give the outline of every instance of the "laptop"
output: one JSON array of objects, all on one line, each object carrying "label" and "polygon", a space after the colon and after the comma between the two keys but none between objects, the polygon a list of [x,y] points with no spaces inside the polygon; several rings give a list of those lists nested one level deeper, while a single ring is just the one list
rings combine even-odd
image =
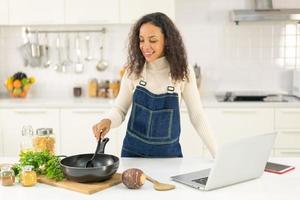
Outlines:
[{"label": "laptop", "polygon": [[227,186],[246,181],[260,177],[263,173],[274,143],[275,142],[276,132],[272,132],[243,138],[223,145],[218,149],[213,167],[213,168],[170,177],[173,181],[179,182],[197,189],[204,190],[211,190]]}]

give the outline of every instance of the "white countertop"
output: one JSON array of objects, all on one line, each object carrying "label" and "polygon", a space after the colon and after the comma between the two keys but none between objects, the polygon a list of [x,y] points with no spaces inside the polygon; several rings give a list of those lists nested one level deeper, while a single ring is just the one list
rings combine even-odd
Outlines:
[{"label": "white countertop", "polygon": [[[120,199],[124,200],[143,199],[173,199],[201,199],[209,200],[213,199],[232,200],[294,200],[299,199],[300,193],[299,187],[300,185],[300,158],[271,158],[270,161],[293,165],[296,169],[281,175],[269,173],[265,172],[260,178],[231,186],[207,192],[200,191],[170,180],[170,176],[207,168],[212,165],[212,161],[203,159],[199,157],[191,157],[189,158],[157,159],[125,158],[121,158],[120,166],[119,170],[120,174],[123,170],[134,167],[142,169],[144,172],[160,181],[175,184],[177,189],[162,192],[154,190],[150,182],[146,182],[144,186],[137,190],[129,190],[122,184],[118,185],[91,195],[87,195],[64,189],[46,185],[40,183],[33,187],[26,188],[19,185],[8,187],[0,186],[0,196],[3,200],[7,199],[20,200],[28,199],[33,200],[48,200],[69,199],[76,200],[95,199],[99,200],[108,199]],[[0,158],[1,162],[11,162],[15,159],[9,158]]]},{"label": "white countertop", "polygon": [[[109,108],[114,104],[114,99],[97,98],[83,97],[76,98],[72,97],[68,98],[46,98],[44,97],[18,98],[0,97],[0,108]],[[235,102],[218,102],[214,95],[206,95],[201,97],[204,108],[300,108],[300,101],[296,102]],[[182,106],[184,109],[184,102]]]},{"label": "white countertop", "polygon": [[71,97],[69,98],[56,98],[52,97],[44,98],[40,97],[36,98],[11,98],[7,97],[9,98],[0,98],[0,108],[110,108],[113,104],[115,99],[95,98],[84,97],[76,98]]}]

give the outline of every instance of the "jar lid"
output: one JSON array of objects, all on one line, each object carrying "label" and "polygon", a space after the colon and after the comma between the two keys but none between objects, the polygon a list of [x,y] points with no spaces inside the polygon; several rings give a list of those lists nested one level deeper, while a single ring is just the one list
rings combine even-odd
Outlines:
[{"label": "jar lid", "polygon": [[53,134],[53,128],[46,128],[47,134]]},{"label": "jar lid", "polygon": [[1,167],[1,173],[4,172],[11,171],[12,170],[11,166],[5,165]]},{"label": "jar lid", "polygon": [[48,133],[47,129],[43,128],[40,128],[36,130],[36,135],[40,135],[40,136],[44,135],[48,135]]},{"label": "jar lid", "polygon": [[32,136],[34,133],[33,129],[31,125],[27,125],[29,126],[23,126],[22,129],[22,136]]},{"label": "jar lid", "polygon": [[22,171],[32,171],[34,167],[31,165],[26,165],[22,167]]},{"label": "jar lid", "polygon": [[36,135],[42,136],[46,135],[50,135],[53,134],[53,129],[51,128],[40,128],[36,130]]}]

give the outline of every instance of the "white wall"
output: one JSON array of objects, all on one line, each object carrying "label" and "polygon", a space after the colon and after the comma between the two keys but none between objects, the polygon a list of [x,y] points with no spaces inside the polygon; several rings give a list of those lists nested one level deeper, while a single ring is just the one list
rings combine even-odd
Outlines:
[{"label": "white wall", "polygon": [[252,0],[229,0],[225,1],[217,0],[209,0],[203,1],[191,0],[187,1],[183,0],[177,0],[176,9],[176,15],[177,23],[183,35],[188,53],[190,63],[196,62],[202,66],[204,73],[204,91],[227,90],[282,90],[286,91],[290,90],[291,84],[291,74],[290,69],[296,66],[300,67],[300,43],[298,42],[296,49],[296,38],[300,39],[300,25],[282,22],[261,22],[241,23],[237,27],[230,19],[229,12],[233,9],[252,9],[254,5]]},{"label": "white wall", "polygon": [[[291,69],[300,64],[300,25],[282,22],[271,22],[241,23],[238,27],[229,19],[229,12],[233,9],[240,9],[253,8],[253,0],[176,0],[176,23],[183,36],[188,54],[189,63],[192,65],[197,62],[202,67],[204,74],[203,91],[207,92],[219,90],[278,90],[289,91],[291,87]],[[111,79],[117,77],[119,67],[126,62],[126,46],[128,33],[130,29],[130,25],[107,25],[108,33],[106,39],[106,51],[105,56],[110,62],[110,68],[105,72],[96,72],[95,67],[96,61],[86,64],[86,71],[82,74],[68,73],[64,74],[55,72],[51,69],[25,67],[17,49],[23,42],[21,35],[21,27],[0,27],[0,82],[3,83],[7,77],[17,71],[24,71],[30,75],[36,76],[37,84],[32,88],[31,95],[36,96],[53,96],[64,97],[72,95],[72,87],[77,84],[86,84],[90,78]],[[98,40],[94,34],[93,55],[98,57]],[[54,47],[56,35],[49,36]],[[5,91],[2,83],[0,84],[0,93]],[[295,43],[298,36],[298,44]],[[83,28],[79,26],[73,28]],[[54,60],[56,55],[52,55]]]}]

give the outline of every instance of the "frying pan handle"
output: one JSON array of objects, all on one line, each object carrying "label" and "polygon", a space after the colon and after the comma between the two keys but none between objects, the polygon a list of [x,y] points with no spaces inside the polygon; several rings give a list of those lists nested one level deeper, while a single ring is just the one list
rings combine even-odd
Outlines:
[{"label": "frying pan handle", "polygon": [[97,154],[103,154],[105,149],[105,147],[106,145],[109,140],[109,138],[105,138],[100,142],[100,146],[98,152],[97,150]]},{"label": "frying pan handle", "polygon": [[64,155],[57,155],[56,157],[61,159],[62,158],[66,158],[68,156]]}]

